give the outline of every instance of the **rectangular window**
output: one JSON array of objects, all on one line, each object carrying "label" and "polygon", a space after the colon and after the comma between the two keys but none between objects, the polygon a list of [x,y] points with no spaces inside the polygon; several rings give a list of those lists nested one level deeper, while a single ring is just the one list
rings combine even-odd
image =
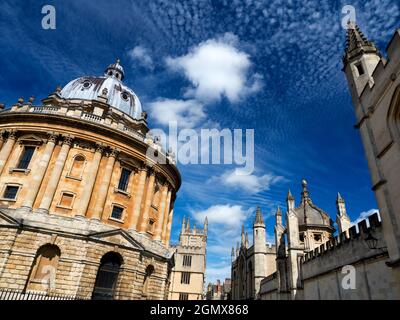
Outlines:
[{"label": "rectangular window", "polygon": [[184,255],[183,258],[183,266],[185,266],[190,267],[191,265],[192,260],[192,256],[190,255]]},{"label": "rectangular window", "polygon": [[188,300],[188,294],[186,293],[180,293],[179,296],[179,300]]},{"label": "rectangular window", "polygon": [[363,67],[361,63],[357,64],[356,66],[359,76],[363,75],[365,72]]},{"label": "rectangular window", "polygon": [[26,146],[25,146],[19,162],[17,168],[20,169],[28,169],[29,164],[32,158],[35,148],[36,147]]},{"label": "rectangular window", "polygon": [[118,189],[121,190],[126,191],[129,183],[129,179],[131,174],[131,171],[125,168],[123,168],[121,172],[120,181],[119,179]]},{"label": "rectangular window", "polygon": [[188,272],[182,272],[181,277],[181,284],[190,284],[190,273]]},{"label": "rectangular window", "polygon": [[15,200],[18,192],[19,188],[18,186],[6,186],[3,197],[4,199]]},{"label": "rectangular window", "polygon": [[117,206],[113,206],[113,208],[111,216],[113,219],[122,220],[122,219],[124,208]]},{"label": "rectangular window", "polygon": [[69,193],[62,193],[62,194],[59,205],[63,207],[70,208],[72,207],[73,199],[74,199],[74,195]]}]

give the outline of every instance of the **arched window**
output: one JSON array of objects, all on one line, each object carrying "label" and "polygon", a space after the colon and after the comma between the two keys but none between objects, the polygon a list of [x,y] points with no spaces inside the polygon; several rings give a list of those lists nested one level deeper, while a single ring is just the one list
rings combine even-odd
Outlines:
[{"label": "arched window", "polygon": [[81,179],[82,177],[86,161],[86,160],[85,156],[79,154],[75,156],[72,163],[68,176],[74,178]]},{"label": "arched window", "polygon": [[143,295],[146,296],[148,295],[150,287],[149,282],[150,284],[151,277],[154,272],[154,266],[152,265],[148,265],[146,269],[143,283]]},{"label": "arched window", "polygon": [[122,263],[122,259],[120,255],[114,252],[109,252],[104,255],[101,260],[97,275],[95,284],[92,296],[92,299],[103,300],[111,300],[114,298],[120,267]]},{"label": "arched window", "polygon": [[55,288],[55,281],[59,258],[61,254],[60,250],[57,246],[48,244],[43,246],[39,248],[34,259],[31,271],[27,285],[27,290],[43,291],[47,291]]}]

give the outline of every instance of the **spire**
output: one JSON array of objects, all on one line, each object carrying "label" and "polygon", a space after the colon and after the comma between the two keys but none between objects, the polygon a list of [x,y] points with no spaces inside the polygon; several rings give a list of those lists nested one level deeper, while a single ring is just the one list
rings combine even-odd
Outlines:
[{"label": "spire", "polygon": [[341,196],[339,192],[338,191],[336,202],[337,211],[337,215],[341,217],[343,216],[347,216],[347,212],[344,199]]},{"label": "spire", "polygon": [[289,188],[286,200],[287,206],[287,211],[293,210],[295,206],[295,201],[294,197],[293,197],[291,192]]},{"label": "spire", "polygon": [[350,60],[359,55],[366,53],[375,53],[379,55],[379,52],[374,43],[368,40],[359,27],[355,22],[349,21],[347,27],[347,33],[345,54],[343,58],[344,64],[345,64]]},{"label": "spire", "polygon": [[282,225],[282,214],[280,206],[278,206],[275,216],[276,216],[276,225]]},{"label": "spire", "polygon": [[245,233],[244,229],[245,231],[244,225],[242,225],[241,240],[241,245],[244,246],[245,244]]},{"label": "spire", "polygon": [[246,231],[245,238],[245,247],[248,248],[249,246],[249,239],[248,234]]},{"label": "spire", "polygon": [[239,242],[237,242],[236,253],[236,257],[240,256],[239,255],[239,251],[240,253],[239,249],[240,251],[239,246]]},{"label": "spire", "polygon": [[203,229],[205,234],[207,235],[208,231],[208,218],[206,215],[204,223],[204,227]]},{"label": "spire", "polygon": [[256,212],[256,216],[254,224],[260,224],[264,225],[264,222],[260,207],[258,206],[257,205]]},{"label": "spire", "polygon": [[235,251],[234,247],[232,247],[231,256],[231,261],[233,262],[235,259]]},{"label": "spire", "polygon": [[182,225],[181,229],[181,233],[184,233],[185,232],[186,224],[186,217],[183,217]]},{"label": "spire", "polygon": [[186,225],[186,232],[190,232],[190,218],[187,218]]}]

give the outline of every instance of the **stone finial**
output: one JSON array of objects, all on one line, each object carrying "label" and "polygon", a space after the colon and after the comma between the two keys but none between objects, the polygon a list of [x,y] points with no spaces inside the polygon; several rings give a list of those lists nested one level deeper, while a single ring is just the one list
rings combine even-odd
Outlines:
[{"label": "stone finial", "polygon": [[294,200],[294,198],[290,190],[289,188],[286,200]]},{"label": "stone finial", "polygon": [[0,103],[0,110],[3,110],[5,108],[5,104],[4,103]]},{"label": "stone finial", "polygon": [[147,112],[143,111],[141,114],[141,117],[146,120],[148,116]]},{"label": "stone finial", "polygon": [[107,96],[108,92],[108,89],[107,88],[103,88],[102,93],[103,96]]},{"label": "stone finial", "polygon": [[58,87],[57,85],[56,92],[56,93],[60,93],[62,91],[62,87],[59,85]]},{"label": "stone finial", "polygon": [[29,103],[32,104],[33,104],[33,103],[35,99],[34,95],[33,97],[32,95],[29,99]]},{"label": "stone finial", "polygon": [[21,96],[18,100],[18,104],[21,105],[24,103],[24,100]]}]

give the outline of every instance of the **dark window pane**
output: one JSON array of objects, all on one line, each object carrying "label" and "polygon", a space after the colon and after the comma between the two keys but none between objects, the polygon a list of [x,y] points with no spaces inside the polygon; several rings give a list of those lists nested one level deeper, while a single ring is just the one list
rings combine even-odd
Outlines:
[{"label": "dark window pane", "polygon": [[114,295],[114,291],[116,286],[119,272],[120,268],[120,262],[118,258],[112,253],[107,253],[102,259],[97,275],[94,289],[92,299],[96,299],[103,300],[113,299]]},{"label": "dark window pane", "polygon": [[131,171],[127,169],[123,168],[121,174],[119,182],[118,189],[121,190],[126,191],[128,186],[130,174],[131,174]]},{"label": "dark window pane", "polygon": [[18,167],[20,169],[27,169],[32,158],[35,148],[36,147],[25,147],[19,162]]},{"label": "dark window pane", "polygon": [[111,216],[112,218],[120,220],[122,219],[123,210],[124,210],[123,208],[116,206],[114,206],[113,209]]},{"label": "dark window pane", "polygon": [[15,186],[7,186],[5,190],[3,198],[4,197],[6,199],[15,199],[18,191],[19,187]]}]

